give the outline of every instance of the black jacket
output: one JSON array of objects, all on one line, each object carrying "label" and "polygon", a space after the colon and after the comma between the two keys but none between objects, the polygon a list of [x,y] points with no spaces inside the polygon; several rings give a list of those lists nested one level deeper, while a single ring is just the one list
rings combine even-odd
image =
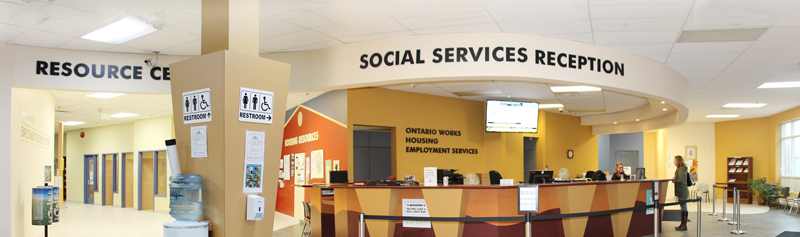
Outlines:
[{"label": "black jacket", "polygon": [[623,176],[624,176],[625,180],[628,180],[629,178],[629,176],[624,174],[625,173],[619,172],[615,172],[612,176],[611,180],[620,180],[620,177]]}]

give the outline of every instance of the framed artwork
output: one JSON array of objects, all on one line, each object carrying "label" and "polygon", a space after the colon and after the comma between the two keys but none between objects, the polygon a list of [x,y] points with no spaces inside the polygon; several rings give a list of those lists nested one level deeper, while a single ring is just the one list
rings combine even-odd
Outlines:
[{"label": "framed artwork", "polygon": [[685,151],[685,159],[697,159],[697,146],[686,146]]}]

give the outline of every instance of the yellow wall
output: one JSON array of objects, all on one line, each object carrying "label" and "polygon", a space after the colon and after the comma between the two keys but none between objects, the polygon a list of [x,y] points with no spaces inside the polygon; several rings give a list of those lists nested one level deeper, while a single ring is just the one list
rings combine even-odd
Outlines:
[{"label": "yellow wall", "polygon": [[647,178],[654,179],[658,177],[657,165],[656,158],[657,152],[656,148],[657,142],[657,131],[655,130],[643,132],[643,146],[644,166],[646,173]]},{"label": "yellow wall", "polygon": [[[700,184],[705,183],[710,187],[716,182],[725,182],[725,180],[716,180],[715,172],[716,168],[715,143],[715,123],[685,123],[680,125],[666,128],[666,142],[667,140],[666,152],[671,156],[680,155],[686,157],[686,146],[697,146],[696,154],[698,163],[697,168],[699,179],[697,183]],[[666,165],[666,178],[673,178],[676,167],[671,163]],[[673,190],[674,186],[670,185],[666,194],[669,198],[675,194]],[[691,190],[698,189],[697,185],[689,189]]]},{"label": "yellow wall", "polygon": [[[546,143],[544,157],[537,157],[537,163],[540,159],[552,170],[558,171],[562,168],[567,168],[570,174],[570,178],[574,178],[578,174],[592,170],[598,170],[598,140],[597,136],[593,135],[591,126],[580,126],[580,117],[553,113],[545,113],[543,124],[546,130],[545,137]],[[567,158],[567,150],[574,150],[574,158],[570,159]]]},{"label": "yellow wall", "polygon": [[[54,113],[54,98],[50,91],[18,88],[12,88],[11,127],[11,146],[10,173],[6,174],[10,181],[10,203],[2,204],[9,207],[11,226],[11,236],[41,236],[43,232],[43,227],[31,225],[32,187],[43,186],[45,181],[44,174],[44,165],[53,166],[54,148],[55,141],[53,135],[55,118]],[[36,138],[38,143],[27,138]],[[23,112],[28,115],[23,117]],[[23,135],[23,127],[26,132]],[[37,134],[31,137],[30,134]]]},{"label": "yellow wall", "polygon": [[[568,169],[571,177],[589,170],[597,170],[598,149],[597,144],[597,136],[592,135],[591,126],[580,126],[580,118],[572,116],[540,111],[539,130],[538,134],[502,133],[486,133],[484,127],[484,102],[375,88],[348,89],[348,151],[349,157],[348,170],[352,170],[352,133],[353,125],[362,125],[396,127],[396,168],[395,176],[416,175],[421,180],[424,167],[450,168],[459,169],[458,173],[483,173],[495,169],[505,178],[523,182],[525,173],[523,169],[523,138],[528,137],[537,137],[537,169],[543,169],[547,164],[551,170]],[[406,153],[406,146],[478,148],[480,153],[476,155],[456,154],[436,154]],[[463,136],[455,137],[435,135],[407,134],[404,129],[410,127],[460,130]],[[439,144],[405,144],[405,137],[422,137],[439,138]],[[570,148],[576,153],[574,159],[567,159],[566,154]]]},{"label": "yellow wall", "polygon": [[774,132],[769,122],[769,118],[758,118],[754,119],[750,119],[720,122],[716,123],[715,129],[716,143],[716,180],[719,182],[727,182],[727,157],[742,157],[753,156],[753,178],[763,177],[767,177],[768,182],[775,182],[776,180],[774,169],[775,162],[774,155],[774,148],[775,144],[770,134]]},{"label": "yellow wall", "polygon": [[[67,152],[68,159],[67,164],[69,175],[67,180],[69,189],[68,200],[79,202],[83,202],[83,194],[84,154],[95,154],[118,153],[118,185],[121,190],[122,173],[122,152],[134,152],[133,183],[125,184],[133,187],[133,199],[125,201],[133,203],[134,208],[138,208],[138,165],[139,151],[166,150],[164,140],[174,138],[172,116],[164,116],[155,118],[143,119],[128,123],[68,131],[65,138],[69,140]],[[168,197],[155,197],[155,211],[164,212],[169,211]],[[121,204],[121,191],[114,195],[114,206],[118,208]],[[101,188],[95,194],[95,205],[101,205]],[[102,162],[98,160],[98,179],[103,178]],[[172,174],[167,163],[167,177]],[[78,135],[82,132],[86,135],[83,139]]]},{"label": "yellow wall", "polygon": [[[383,89],[371,88],[348,90],[348,170],[352,170],[352,133],[353,125],[362,125],[395,127],[397,140],[393,146],[397,147],[396,166],[396,177],[402,177],[406,175],[416,175],[418,180],[422,180],[424,167],[432,167],[458,169],[461,174],[486,172],[484,158],[495,154],[488,154],[484,146],[484,102]],[[478,154],[451,154],[409,153],[405,150],[407,146],[424,147],[461,148],[478,149]],[[410,128],[444,129],[461,131],[461,136],[426,135],[422,134],[408,134],[405,129]],[[412,144],[405,141],[405,137],[439,138],[439,144]],[[351,181],[353,172],[349,172]]]}]

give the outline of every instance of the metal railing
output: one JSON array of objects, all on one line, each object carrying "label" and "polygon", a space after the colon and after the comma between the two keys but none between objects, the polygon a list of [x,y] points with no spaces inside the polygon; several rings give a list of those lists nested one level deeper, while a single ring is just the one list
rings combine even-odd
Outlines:
[{"label": "metal railing", "polygon": [[712,212],[707,215],[715,216],[719,216],[721,214],[717,213],[716,212],[716,189],[719,188],[724,189],[727,187],[725,186],[718,186],[715,184],[714,183],[712,190],[713,188],[713,194],[711,199],[712,203]]}]

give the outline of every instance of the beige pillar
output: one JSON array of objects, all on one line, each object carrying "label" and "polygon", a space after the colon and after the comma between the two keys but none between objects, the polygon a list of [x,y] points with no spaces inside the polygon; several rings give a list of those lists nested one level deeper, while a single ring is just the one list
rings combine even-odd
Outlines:
[{"label": "beige pillar", "polygon": [[[175,134],[182,173],[203,175],[203,215],[201,219],[209,220],[213,224],[212,237],[272,236],[277,184],[277,176],[282,142],[290,68],[287,64],[258,57],[258,0],[202,0],[202,56],[170,64],[172,77],[171,85]],[[260,221],[246,221],[246,194],[243,193],[244,179],[245,131],[264,131],[266,135],[265,143],[262,194],[265,199],[264,219]],[[274,92],[272,124],[242,122],[238,121],[239,91],[241,87]],[[210,88],[212,122],[184,124],[182,92]],[[191,158],[190,130],[192,126],[207,126],[208,158]]]}]

